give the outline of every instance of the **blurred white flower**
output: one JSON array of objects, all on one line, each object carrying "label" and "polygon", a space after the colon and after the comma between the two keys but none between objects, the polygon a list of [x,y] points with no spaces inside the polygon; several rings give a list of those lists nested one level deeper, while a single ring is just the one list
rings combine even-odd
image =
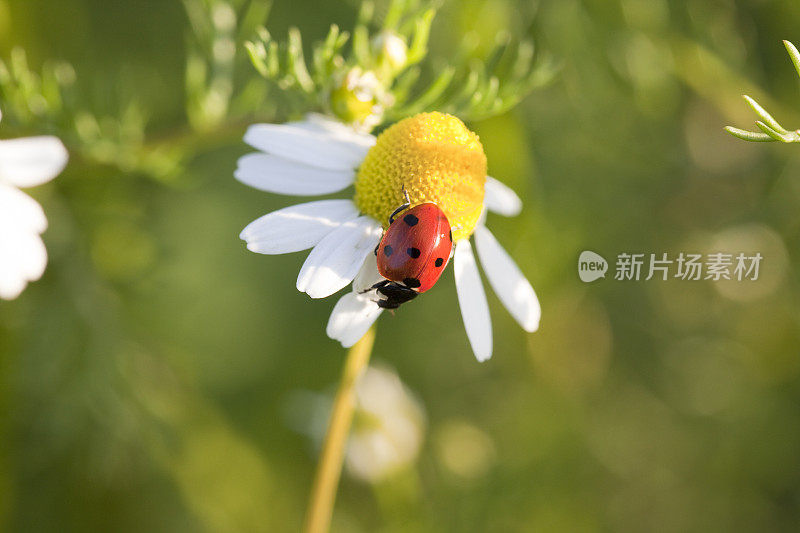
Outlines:
[{"label": "blurred white flower", "polygon": [[344,465],[352,476],[371,482],[377,482],[400,470],[409,466],[416,461],[424,439],[425,427],[425,416],[422,406],[402,382],[395,372],[386,368],[369,367],[356,386],[357,401],[354,425],[348,443]]},{"label": "blurred white flower", "polygon": [[[426,420],[422,405],[402,382],[394,371],[385,367],[370,366],[359,379],[356,388],[356,402],[353,425],[345,453],[345,466],[349,474],[363,481],[377,483],[412,465],[418,457],[425,436]],[[310,436],[318,446],[325,435],[332,397],[299,391],[290,398],[288,406],[288,422],[297,430]]]},{"label": "blurred white flower", "polygon": [[[284,124],[257,124],[250,127],[243,140],[258,150],[239,159],[235,177],[243,183],[267,192],[299,196],[324,195],[339,192],[356,183],[355,199],[328,199],[294,205],[263,216],[246,226],[240,235],[251,251],[264,254],[280,254],[312,249],[298,275],[296,288],[314,298],[329,297],[352,282],[353,291],[343,296],[333,309],[326,334],[348,348],[357,342],[382,312],[373,293],[360,293],[381,279],[373,252],[379,243],[385,218],[400,202],[402,182],[413,203],[436,202],[448,215],[453,232],[455,281],[461,312],[470,344],[479,362],[491,357],[493,340],[488,304],[469,236],[474,235],[476,248],[486,276],[502,303],[525,330],[531,332],[539,328],[540,306],[534,290],[513,260],[485,226],[486,210],[505,216],[513,216],[521,212],[521,200],[511,189],[485,173],[486,159],[476,135],[453,116],[428,112],[402,121],[383,133],[376,144],[376,138],[319,115],[308,115],[304,121]],[[364,160],[370,153],[372,174],[364,172]],[[408,168],[416,169],[411,175],[403,170]]]},{"label": "blurred white flower", "polygon": [[67,151],[59,139],[51,136],[41,136],[0,141],[0,299],[14,299],[23,291],[28,282],[38,280],[43,273],[47,262],[47,253],[40,236],[47,228],[47,220],[41,207],[34,199],[19,190],[20,187],[31,187],[48,182],[60,173],[66,164],[68,157]]}]

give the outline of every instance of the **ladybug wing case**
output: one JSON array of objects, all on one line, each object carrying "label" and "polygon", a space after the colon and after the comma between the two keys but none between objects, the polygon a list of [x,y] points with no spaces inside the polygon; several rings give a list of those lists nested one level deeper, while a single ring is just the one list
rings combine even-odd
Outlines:
[{"label": "ladybug wing case", "polygon": [[412,208],[390,225],[379,246],[378,257],[378,271],[386,278],[393,281],[401,282],[420,293],[427,291],[435,284],[449,261],[453,245],[449,222],[443,212],[433,203],[419,205]]}]

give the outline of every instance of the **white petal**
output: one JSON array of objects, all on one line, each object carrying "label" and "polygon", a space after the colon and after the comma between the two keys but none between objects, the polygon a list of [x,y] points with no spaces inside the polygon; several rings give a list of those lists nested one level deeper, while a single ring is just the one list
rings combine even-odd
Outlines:
[{"label": "white petal", "polygon": [[463,240],[456,243],[454,258],[454,270],[457,293],[462,316],[469,341],[477,359],[481,362],[488,360],[491,356],[492,350],[492,335],[490,314],[486,297],[471,246],[468,240]]},{"label": "white petal", "polygon": [[7,299],[12,299],[17,297],[25,287],[28,281],[33,281],[39,279],[43,273],[47,262],[47,253],[41,238],[34,233],[15,231],[8,228],[0,228],[0,298]]},{"label": "white petal", "polygon": [[253,252],[265,254],[280,254],[294,252],[311,248],[316,245],[327,235],[345,222],[355,220],[358,216],[358,210],[351,200],[322,200],[292,206],[272,212],[257,219],[244,228],[240,235],[240,239],[247,241],[247,248]]},{"label": "white petal", "polygon": [[522,202],[516,193],[511,189],[493,177],[486,176],[484,204],[489,210],[505,216],[516,216],[521,212],[522,206]]},{"label": "white petal", "polygon": [[303,121],[290,123],[299,127],[318,132],[330,134],[342,140],[346,140],[367,148],[373,146],[377,139],[372,135],[360,132],[338,121],[317,113],[308,113]]},{"label": "white petal", "polygon": [[299,274],[297,281],[297,289],[308,294],[313,298],[323,298],[336,292],[351,282],[361,267],[366,256],[371,253],[380,240],[381,228],[373,219],[367,216],[362,216],[354,220],[344,223],[321,240],[310,253]]},{"label": "white petal", "polygon": [[498,242],[492,233],[485,226],[478,226],[475,231],[475,239],[478,255],[489,282],[498,297],[511,314],[526,331],[532,332],[538,329],[541,312],[539,301],[531,285],[513,260]]},{"label": "white petal", "polygon": [[257,124],[249,127],[244,137],[246,143],[262,151],[279,156],[286,159],[325,169],[336,170],[351,170],[357,168],[363,160],[369,148],[344,137],[340,137],[330,133],[317,131],[294,124]]},{"label": "white petal", "polygon": [[0,228],[6,228],[2,231],[24,231],[38,234],[43,232],[47,227],[47,221],[41,207],[33,198],[13,187],[0,183]]},{"label": "white petal", "polygon": [[361,268],[354,279],[352,285],[352,290],[357,293],[363,293],[371,288],[375,284],[386,279],[377,271],[377,260],[374,254],[368,254],[364,261]]},{"label": "white petal", "polygon": [[50,136],[41,136],[0,141],[0,181],[23,187],[35,186],[51,180],[61,172],[66,164],[68,157],[66,149],[58,138]]},{"label": "white petal", "polygon": [[350,292],[339,299],[332,312],[326,330],[327,335],[331,338],[338,341],[345,347],[349,347],[355,344],[368,330],[378,317],[382,310],[376,303],[365,296]]},{"label": "white petal", "polygon": [[15,299],[20,295],[27,285],[27,281],[22,276],[18,276],[15,272],[6,272],[2,265],[0,265],[0,299],[11,300]]},{"label": "white petal", "polygon": [[273,155],[258,152],[245,155],[238,160],[238,165],[234,175],[236,179],[245,184],[264,191],[280,194],[303,196],[328,194],[340,191],[353,183],[355,176],[355,171],[349,168],[344,170],[330,170],[312,166]]}]

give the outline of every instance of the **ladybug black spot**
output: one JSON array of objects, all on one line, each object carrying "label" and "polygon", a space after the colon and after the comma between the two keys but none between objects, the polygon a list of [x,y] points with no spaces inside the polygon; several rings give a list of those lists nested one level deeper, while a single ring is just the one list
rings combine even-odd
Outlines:
[{"label": "ladybug black spot", "polygon": [[415,226],[419,221],[418,217],[412,214],[406,214],[403,219],[405,223],[409,226]]},{"label": "ladybug black spot", "polygon": [[390,245],[386,245],[384,248],[384,254],[388,257],[392,255],[393,251],[392,247]]},{"label": "ladybug black spot", "polygon": [[411,257],[416,259],[420,256],[421,252],[418,248],[417,248],[412,247],[407,249],[407,254]]},{"label": "ladybug black spot", "polygon": [[406,278],[402,281],[407,287],[412,288],[416,288],[420,287],[421,283],[419,279],[413,278]]},{"label": "ladybug black spot", "polygon": [[449,240],[452,242],[453,241],[452,236],[452,230],[450,230],[449,233]]},{"label": "ladybug black spot", "polygon": [[444,262],[443,258],[437,258],[435,261],[435,267],[441,267]]}]

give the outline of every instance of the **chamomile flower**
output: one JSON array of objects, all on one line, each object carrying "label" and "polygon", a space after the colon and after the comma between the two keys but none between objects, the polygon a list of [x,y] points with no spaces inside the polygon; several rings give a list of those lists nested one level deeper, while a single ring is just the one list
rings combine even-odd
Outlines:
[{"label": "chamomile flower", "polygon": [[260,124],[251,126],[243,139],[259,151],[240,158],[235,177],[245,184],[273,193],[303,196],[334,194],[354,184],[353,199],[328,199],[299,204],[267,214],[248,225],[240,235],[251,251],[266,254],[281,254],[311,249],[297,279],[297,289],[316,299],[330,296],[352,283],[352,291],[339,298],[327,325],[327,334],[347,348],[357,342],[383,311],[372,285],[381,279],[374,254],[389,215],[404,202],[404,191],[412,206],[432,202],[444,212],[453,230],[454,251],[453,260],[459,305],[470,344],[479,362],[490,358],[492,351],[492,330],[488,305],[472,245],[472,237],[485,274],[502,303],[525,330],[531,332],[539,328],[540,306],[532,286],[485,225],[487,210],[509,217],[520,213],[521,202],[516,193],[486,173],[486,157],[478,137],[454,116],[435,112],[421,114],[402,120],[375,137],[317,115],[309,115],[304,121],[280,125]]},{"label": "chamomile flower", "polygon": [[9,300],[18,297],[29,281],[38,280],[43,273],[47,262],[47,253],[40,236],[47,228],[47,220],[41,207],[34,199],[19,190],[22,187],[31,187],[48,182],[60,173],[67,162],[68,154],[60,140],[49,135],[0,141],[0,298]]},{"label": "chamomile flower", "polygon": [[[426,431],[426,418],[423,406],[414,394],[402,381],[395,371],[382,365],[376,366],[370,365],[360,377],[355,386],[355,410],[353,427],[349,434],[344,460],[348,473],[359,480],[371,483],[379,483],[414,464],[422,447]],[[285,410],[287,422],[293,429],[310,437],[316,445],[320,445],[324,436],[331,409],[332,399],[329,395],[296,390],[288,399]]]}]

